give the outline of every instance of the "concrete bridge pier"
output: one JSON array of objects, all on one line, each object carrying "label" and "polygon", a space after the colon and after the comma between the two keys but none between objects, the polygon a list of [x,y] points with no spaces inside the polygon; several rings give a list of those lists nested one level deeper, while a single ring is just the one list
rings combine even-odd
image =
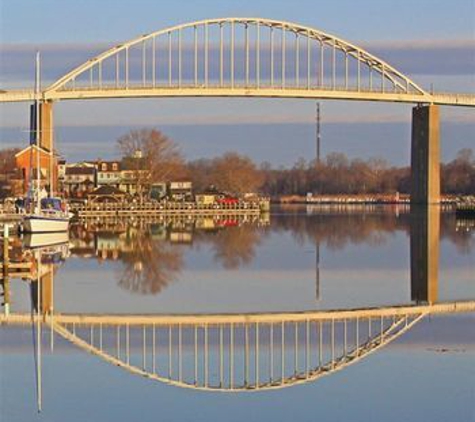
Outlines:
[{"label": "concrete bridge pier", "polygon": [[[37,140],[40,147],[43,149],[47,156],[48,163],[47,176],[52,185],[53,194],[57,189],[57,164],[54,153],[54,137],[53,114],[53,102],[49,101],[44,102],[39,102],[38,108],[34,103],[30,108],[30,144],[36,144]],[[37,119],[37,109],[39,115]]]},{"label": "concrete bridge pier", "polygon": [[425,205],[432,204],[436,204],[440,202],[440,130],[439,106],[435,105],[419,105],[413,109],[412,116],[412,134],[411,157],[411,204],[420,204]]},{"label": "concrete bridge pier", "polygon": [[410,264],[411,286],[411,300],[421,303],[435,304],[438,299],[438,284],[439,262],[440,236],[440,210],[438,206],[427,206],[415,207],[411,207],[410,222]]},{"label": "concrete bridge pier", "polygon": [[[49,101],[45,102],[40,102],[38,107],[39,117],[37,120],[36,113],[37,108],[35,104],[31,105],[30,110],[30,142],[36,141],[38,135],[40,147],[49,152],[53,151],[53,103]],[[37,128],[38,123],[39,123],[39,127]]]},{"label": "concrete bridge pier", "polygon": [[[53,312],[54,306],[54,279],[53,270],[50,271],[41,276],[39,280],[33,280],[32,285],[32,294],[34,309],[40,314],[45,315],[49,315]],[[37,290],[40,289],[40,292]]]}]

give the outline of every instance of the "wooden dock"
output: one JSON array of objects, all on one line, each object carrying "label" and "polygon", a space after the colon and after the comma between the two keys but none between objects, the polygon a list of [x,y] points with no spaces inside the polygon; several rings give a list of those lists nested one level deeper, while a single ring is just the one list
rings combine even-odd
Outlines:
[{"label": "wooden dock", "polygon": [[11,248],[10,243],[9,228],[7,224],[3,228],[3,235],[1,239],[2,245],[2,257],[0,263],[0,278],[4,280],[8,280],[8,278],[27,278],[31,276],[31,262],[11,260],[10,255],[10,250]]},{"label": "wooden dock", "polygon": [[0,273],[1,277],[6,278],[27,278],[31,277],[31,263],[27,262],[7,262],[3,261],[5,262],[0,263]]},{"label": "wooden dock", "polygon": [[179,215],[184,216],[198,216],[203,217],[221,215],[231,215],[235,216],[252,215],[258,215],[269,211],[269,201],[251,202],[246,202],[242,201],[234,204],[199,204],[192,202],[142,203],[144,204],[124,203],[106,203],[81,205],[77,205],[71,210],[80,218],[121,217],[130,217],[134,216],[138,217],[166,215],[169,216]]}]

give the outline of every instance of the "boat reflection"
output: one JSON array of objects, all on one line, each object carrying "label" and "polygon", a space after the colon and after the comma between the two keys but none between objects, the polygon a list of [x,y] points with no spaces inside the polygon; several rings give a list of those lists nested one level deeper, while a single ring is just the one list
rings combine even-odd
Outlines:
[{"label": "boat reflection", "polygon": [[23,246],[27,249],[31,249],[42,248],[50,246],[65,244],[69,242],[69,236],[67,232],[53,232],[51,233],[28,233],[24,235],[23,240]]},{"label": "boat reflection", "polygon": [[[4,301],[3,305],[4,313],[2,323],[8,323],[10,315],[10,278],[21,278],[29,283],[31,306],[31,314],[27,316],[25,323],[31,325],[35,368],[37,403],[38,411],[42,410],[42,316],[51,318],[54,314],[54,275],[59,265],[63,263],[68,255],[67,233],[49,233],[47,234],[32,234],[23,239],[21,254],[17,253],[20,239],[15,240],[12,257],[9,252],[10,247],[9,240],[3,238],[2,269],[0,279],[3,290]],[[51,348],[53,348],[53,330],[51,332]],[[52,330],[54,329],[52,324],[49,324]]]}]

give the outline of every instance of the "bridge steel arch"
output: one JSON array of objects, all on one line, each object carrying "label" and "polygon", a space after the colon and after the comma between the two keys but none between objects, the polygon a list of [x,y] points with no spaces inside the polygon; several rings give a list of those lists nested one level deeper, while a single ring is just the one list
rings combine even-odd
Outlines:
[{"label": "bridge steel arch", "polygon": [[254,96],[349,99],[380,101],[431,102],[431,95],[409,78],[386,62],[363,49],[342,39],[319,30],[289,22],[256,18],[224,18],[204,20],[178,25],[144,35],[109,49],[72,70],[50,86],[43,93],[43,100],[125,97],[168,96]]},{"label": "bridge steel arch", "polygon": [[104,360],[133,374],[178,387],[197,390],[230,393],[275,390],[315,381],[358,362],[401,336],[428,314],[400,314],[362,318],[354,314],[348,318],[293,320],[287,317],[270,323],[243,322],[239,324],[229,323],[161,324],[104,326],[100,324],[76,324],[68,325],[50,321],[52,330],[76,346]]}]

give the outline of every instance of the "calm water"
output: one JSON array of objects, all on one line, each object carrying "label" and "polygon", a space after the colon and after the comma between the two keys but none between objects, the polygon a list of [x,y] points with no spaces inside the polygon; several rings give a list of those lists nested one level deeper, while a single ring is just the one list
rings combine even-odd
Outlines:
[{"label": "calm water", "polygon": [[[10,313],[8,322],[0,325],[1,421],[9,421],[225,420],[232,421],[298,420],[353,421],[475,421],[475,312],[454,312],[450,305],[475,302],[475,221],[456,219],[453,213],[417,212],[387,207],[342,209],[303,207],[275,208],[269,217],[240,219],[228,218],[215,219],[115,222],[91,222],[72,226],[68,244],[37,249],[38,238],[13,241],[12,256],[34,263],[32,280],[11,279],[8,285]],[[40,325],[29,317],[39,308],[46,316]]]}]

